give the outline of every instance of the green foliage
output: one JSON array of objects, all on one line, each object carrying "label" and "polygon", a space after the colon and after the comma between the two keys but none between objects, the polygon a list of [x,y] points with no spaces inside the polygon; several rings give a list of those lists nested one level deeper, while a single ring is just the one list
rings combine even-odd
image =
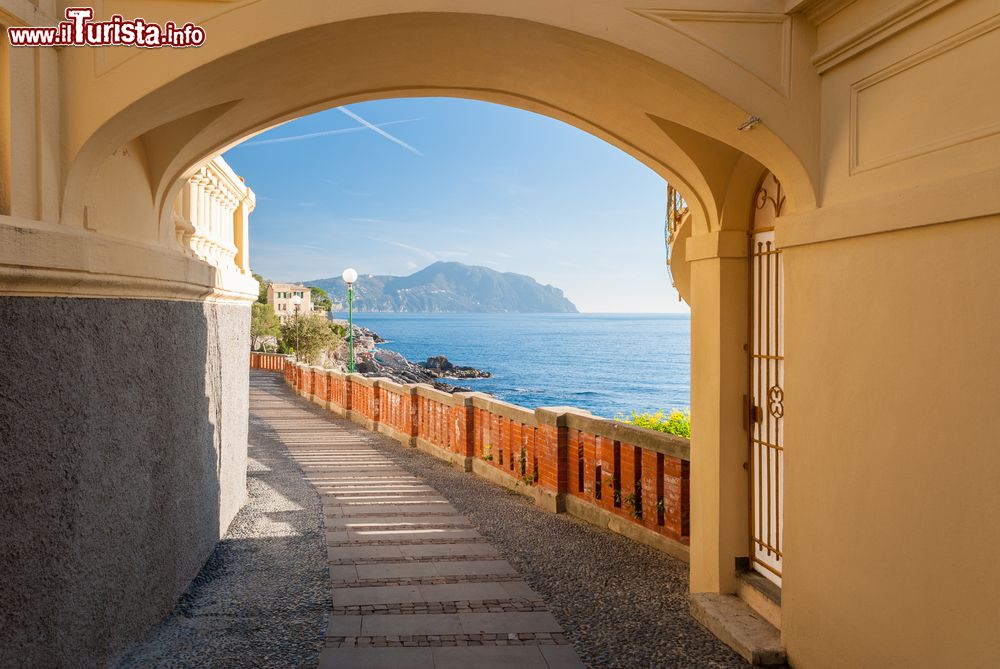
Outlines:
[{"label": "green foliage", "polygon": [[634,484],[633,492],[624,496],[624,501],[626,505],[632,508],[632,516],[640,520],[642,517],[641,499],[642,493],[642,487],[641,480],[636,480]]},{"label": "green foliage", "polygon": [[517,461],[520,472],[520,477],[526,486],[530,486],[537,482],[538,471],[530,473],[527,470],[527,453],[526,448],[522,447]]},{"label": "green foliage", "polygon": [[621,489],[619,481],[614,475],[607,475],[605,480],[606,486],[613,489],[613,500],[616,505],[621,503],[622,499],[621,494]]},{"label": "green foliage", "polygon": [[259,350],[265,340],[272,337],[277,338],[280,334],[280,327],[279,320],[272,306],[265,303],[256,302],[251,305],[251,319],[250,326],[251,346],[252,350]]},{"label": "green foliage", "polygon": [[282,348],[287,351],[295,351],[297,345],[297,353],[299,360],[311,364],[315,364],[323,353],[339,346],[342,340],[337,334],[336,327],[324,314],[308,314],[297,317],[287,318],[281,329]]},{"label": "green foliage", "polygon": [[690,410],[683,411],[675,409],[668,413],[663,410],[652,413],[631,413],[631,418],[626,418],[623,413],[616,416],[617,421],[686,438],[691,437]]},{"label": "green foliage", "polygon": [[315,286],[308,286],[311,293],[311,300],[314,307],[326,312],[332,309],[332,301],[327,292],[322,288]]},{"label": "green foliage", "polygon": [[252,272],[252,277],[259,282],[259,290],[257,303],[267,304],[267,286],[269,282],[261,275]]}]

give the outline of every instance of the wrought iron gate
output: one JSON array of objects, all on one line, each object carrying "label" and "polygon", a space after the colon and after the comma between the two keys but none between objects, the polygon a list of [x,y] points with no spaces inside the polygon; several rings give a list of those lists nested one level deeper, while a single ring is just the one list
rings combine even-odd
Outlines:
[{"label": "wrought iron gate", "polygon": [[783,200],[779,183],[769,174],[756,194],[757,211],[751,236],[750,263],[750,394],[749,420],[750,448],[749,469],[751,498],[750,502],[751,558],[754,569],[780,585],[782,569],[783,449],[784,382],[783,373],[783,313],[784,299],[781,252],[774,244],[773,219],[779,215]]}]

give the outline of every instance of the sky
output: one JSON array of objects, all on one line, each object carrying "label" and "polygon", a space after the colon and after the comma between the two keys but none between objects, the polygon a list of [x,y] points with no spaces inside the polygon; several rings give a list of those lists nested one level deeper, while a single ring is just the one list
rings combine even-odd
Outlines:
[{"label": "sky", "polygon": [[483,102],[440,98],[410,98],[361,103],[309,115],[261,133],[224,153],[224,158],[256,193],[257,205],[250,218],[250,257],[253,270],[270,280],[295,282],[337,276],[349,265],[364,274],[407,275],[440,259],[524,274],[557,287],[584,312],[659,313],[688,311],[669,283],[664,248],[665,182],[651,170],[610,144],[562,122],[533,113]]}]

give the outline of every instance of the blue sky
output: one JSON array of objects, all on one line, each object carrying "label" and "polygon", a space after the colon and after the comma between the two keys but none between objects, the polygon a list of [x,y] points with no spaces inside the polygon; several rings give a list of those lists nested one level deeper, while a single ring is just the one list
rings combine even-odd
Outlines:
[{"label": "blue sky", "polygon": [[272,280],[295,281],[337,276],[349,265],[362,274],[408,274],[437,260],[451,260],[525,274],[560,288],[584,312],[686,312],[670,285],[664,264],[663,225],[666,186],[662,179],[630,156],[582,131],[544,116],[492,104],[458,99],[418,98],[370,102],[314,114],[269,130],[228,151],[224,157],[257,194],[257,207],[251,218],[251,264],[255,271]]}]

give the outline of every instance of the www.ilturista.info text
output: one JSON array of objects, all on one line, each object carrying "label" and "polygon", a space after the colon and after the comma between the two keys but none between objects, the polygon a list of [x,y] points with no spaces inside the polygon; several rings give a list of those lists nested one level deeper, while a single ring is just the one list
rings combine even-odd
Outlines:
[{"label": "www.ilturista.info text", "polygon": [[89,7],[70,7],[65,10],[66,21],[50,27],[7,27],[10,46],[51,46],[55,47],[78,46],[134,46],[144,48],[172,47],[177,48],[201,46],[205,40],[205,29],[190,22],[180,26],[173,22],[167,22],[162,25],[146,21],[141,18],[125,19],[120,15],[112,15],[108,21],[93,21],[94,9]]}]

